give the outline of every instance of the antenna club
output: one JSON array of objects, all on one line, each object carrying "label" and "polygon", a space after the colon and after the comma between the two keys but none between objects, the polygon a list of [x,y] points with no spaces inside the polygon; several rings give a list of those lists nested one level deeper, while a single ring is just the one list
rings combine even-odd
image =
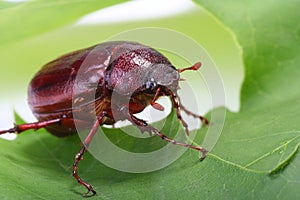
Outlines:
[{"label": "antenna club", "polygon": [[197,70],[200,69],[200,68],[202,64],[201,62],[198,62],[196,63],[192,66],[193,70]]},{"label": "antenna club", "polygon": [[201,67],[202,63],[200,62],[198,62],[193,65],[193,66],[181,69],[178,69],[179,74],[180,73],[183,72],[187,70],[191,70],[195,71],[199,69]]}]

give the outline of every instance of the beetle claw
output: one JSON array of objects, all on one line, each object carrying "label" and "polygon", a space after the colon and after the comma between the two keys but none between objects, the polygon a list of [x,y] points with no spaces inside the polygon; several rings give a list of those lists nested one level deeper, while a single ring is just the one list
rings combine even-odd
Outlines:
[{"label": "beetle claw", "polygon": [[[88,191],[82,195],[84,196],[82,197],[91,197],[96,195],[96,191],[95,191],[92,189],[88,189]],[[89,193],[92,192],[92,194]]]},{"label": "beetle claw", "polygon": [[208,152],[206,149],[203,148],[200,150],[202,155],[201,154],[200,161],[203,161],[205,159]]}]

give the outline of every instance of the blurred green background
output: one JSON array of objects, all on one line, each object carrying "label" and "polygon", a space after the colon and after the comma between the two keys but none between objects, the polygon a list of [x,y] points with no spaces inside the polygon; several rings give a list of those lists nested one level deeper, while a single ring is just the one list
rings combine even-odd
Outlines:
[{"label": "blurred green background", "polygon": [[[0,23],[2,23],[1,30],[2,34],[8,39],[4,41],[5,37],[0,45],[0,88],[1,96],[2,106],[8,107],[7,102],[10,102],[11,107],[22,106],[26,104],[27,96],[27,88],[30,81],[34,75],[44,64],[65,53],[82,48],[97,44],[119,33],[137,28],[154,27],[166,28],[177,31],[193,39],[205,49],[215,63],[223,79],[226,95],[227,108],[237,112],[239,105],[239,99],[240,87],[243,77],[243,68],[239,49],[234,39],[228,30],[223,27],[220,23],[192,2],[186,1],[190,8],[169,16],[139,20],[139,15],[135,20],[107,23],[83,25],[76,22],[84,15],[94,11],[89,9],[88,3],[82,3],[82,10],[86,10],[84,14],[75,14],[68,16],[68,12],[72,13],[70,6],[75,10],[80,10],[79,3],[60,3],[53,1],[44,1],[43,4],[27,2],[21,3],[10,3],[2,2],[2,10]],[[114,18],[118,18],[118,14],[111,8],[111,14]],[[154,7],[143,9],[151,9],[154,13],[160,10]],[[125,11],[129,13],[136,11],[129,8]],[[179,64],[175,62],[174,65],[178,67],[185,67]],[[171,56],[168,58],[172,61],[176,59]],[[16,16],[20,11],[20,17]],[[20,112],[20,116],[26,116]],[[8,10],[4,8],[11,6]],[[6,115],[1,112],[1,116]],[[94,2],[96,5],[101,3]],[[98,7],[106,6],[105,4]],[[121,14],[119,18],[122,19]]]}]

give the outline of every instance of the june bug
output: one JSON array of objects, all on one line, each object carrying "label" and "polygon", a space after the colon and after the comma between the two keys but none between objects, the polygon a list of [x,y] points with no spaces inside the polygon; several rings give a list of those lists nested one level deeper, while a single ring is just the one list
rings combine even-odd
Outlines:
[{"label": "june bug", "polygon": [[[169,96],[180,120],[188,135],[188,127],[186,122],[182,119],[180,111],[184,111],[188,114],[200,119],[206,125],[209,123],[207,119],[199,115],[194,114],[181,105],[177,92],[179,88],[180,73],[186,70],[198,70],[202,63],[196,63],[192,67],[181,69],[176,69],[165,56],[152,48],[135,42],[117,41],[114,42],[107,42],[66,54],[54,60],[43,66],[41,70],[33,77],[29,86],[28,95],[29,106],[38,121],[34,123],[21,124],[7,130],[0,131],[0,134],[9,133],[19,133],[31,129],[45,128],[51,133],[58,137],[62,137],[77,133],[76,124],[89,129],[89,133],[83,142],[82,147],[76,155],[73,167],[73,175],[78,182],[86,187],[88,191],[85,195],[89,193],[96,194],[92,186],[80,178],[77,172],[77,167],[78,163],[82,158],[99,126],[105,124],[112,125],[117,121],[126,119],[136,126],[142,131],[146,131],[157,136],[173,144],[183,146],[197,150],[202,153],[201,159],[204,159],[207,152],[203,148],[179,142],[167,137],[157,129],[133,115],[142,111],[149,105],[159,110],[164,110],[163,106],[155,101],[162,96]],[[111,102],[113,94],[117,96],[115,102]]]}]

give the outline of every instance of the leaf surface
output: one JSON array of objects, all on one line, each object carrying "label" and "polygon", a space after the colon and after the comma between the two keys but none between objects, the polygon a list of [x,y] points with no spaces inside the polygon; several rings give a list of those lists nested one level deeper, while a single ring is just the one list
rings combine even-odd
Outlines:
[{"label": "leaf surface", "polygon": [[[94,199],[238,199],[296,199],[300,182],[300,155],[298,151],[300,134],[299,121],[300,104],[299,81],[300,71],[298,67],[300,63],[299,49],[300,45],[299,5],[298,1],[283,1],[276,0],[239,2],[230,0],[220,2],[213,0],[194,0],[210,12],[230,30],[241,46],[245,68],[245,80],[243,84],[241,98],[241,110],[237,113],[227,112],[225,124],[222,134],[217,143],[204,162],[199,162],[199,153],[189,150],[175,162],[163,169],[151,173],[135,174],[120,172],[105,166],[88,154],[80,164],[79,173],[82,177],[94,186],[98,194]],[[59,139],[41,130],[36,133],[30,131],[22,134],[14,141],[0,140],[1,151],[0,156],[0,199],[82,199],[81,195],[86,189],[77,184],[71,175],[73,159],[80,146],[80,141],[77,136]],[[68,24],[83,14],[105,6],[105,4],[94,7],[100,1],[85,1],[87,6],[81,6],[82,1],[33,1],[12,6],[5,3],[0,3],[0,25],[7,28],[2,30],[0,40],[4,47]],[[159,138],[135,139],[123,135],[121,130],[114,129],[108,137],[124,149],[139,152],[151,151],[161,147],[164,143]],[[180,126],[171,113],[163,131],[171,130]],[[19,23],[20,18],[27,18],[32,30],[25,29],[23,25],[13,27],[12,23]],[[201,144],[207,127],[199,130],[195,142]],[[57,8],[66,10],[69,14],[59,17]],[[20,11],[19,15],[8,14],[8,9]],[[44,5],[49,10],[48,14],[39,11]],[[48,16],[50,12],[52,16],[58,16],[61,21]],[[43,24],[46,28],[39,25],[47,19],[48,23]]]}]

